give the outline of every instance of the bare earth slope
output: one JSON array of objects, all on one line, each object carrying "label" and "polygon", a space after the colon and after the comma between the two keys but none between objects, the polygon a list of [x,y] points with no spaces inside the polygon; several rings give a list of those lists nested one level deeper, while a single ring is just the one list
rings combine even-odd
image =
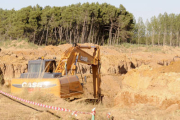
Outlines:
[{"label": "bare earth slope", "polygon": [[[116,46],[101,46],[101,72],[102,76],[101,89],[104,95],[103,104],[95,105],[85,103],[69,102],[51,95],[47,95],[43,94],[37,95],[37,93],[29,95],[26,94],[18,95],[17,96],[30,100],[54,106],[67,108],[72,110],[85,111],[91,111],[92,108],[96,107],[96,119],[106,119],[106,115],[109,111],[115,119],[122,119],[126,120],[131,119],[137,120],[152,119],[180,119],[180,110],[179,112],[180,104],[180,66],[179,55],[180,48],[164,47],[160,47],[154,46],[154,47]],[[0,58],[0,64],[1,76],[5,81],[5,85],[9,84],[12,78],[21,76],[20,74],[27,71],[27,64],[28,60],[36,59],[43,56],[46,59],[51,59],[55,56],[59,61],[62,53],[72,45],[67,44],[56,46],[51,46],[32,48],[20,48],[16,46],[26,43],[18,43],[15,47],[5,48],[1,47]],[[4,119],[50,119],[90,119],[91,115],[79,115],[76,117],[72,116],[70,113],[54,111],[49,112],[44,109],[27,104],[23,105],[0,94],[0,116]],[[92,76],[90,73],[90,66],[80,64],[80,69],[82,70],[83,76],[87,76],[87,82],[84,88],[85,93],[83,97],[92,97]],[[10,89],[4,86],[0,88],[2,90],[9,93]],[[93,50],[84,50],[92,54]],[[16,111],[12,110],[16,108]]]}]

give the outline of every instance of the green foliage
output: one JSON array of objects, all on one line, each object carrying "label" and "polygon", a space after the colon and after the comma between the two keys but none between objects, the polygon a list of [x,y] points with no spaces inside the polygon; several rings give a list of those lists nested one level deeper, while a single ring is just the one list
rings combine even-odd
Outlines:
[{"label": "green foliage", "polygon": [[134,33],[135,36],[133,37],[137,38],[135,40],[136,43],[141,44],[145,44],[145,26],[141,17],[138,19],[138,23],[136,24],[135,25],[135,30],[134,28],[135,35]]},{"label": "green foliage", "polygon": [[106,3],[101,4],[97,3],[93,3],[89,4],[88,2],[80,5],[80,3],[62,7],[53,7],[47,6],[43,8],[38,5],[34,6],[29,6],[16,11],[14,9],[10,10],[6,10],[0,9],[0,40],[8,40],[6,39],[13,40],[28,39],[28,42],[34,43],[40,45],[46,45],[51,44],[56,45],[64,43],[82,42],[82,43],[86,42],[90,42],[102,45],[107,44],[119,44],[125,42],[131,42],[133,34],[134,23],[133,20],[133,15],[127,11],[125,7],[121,4],[119,8]]},{"label": "green foliage", "polygon": [[[135,24],[134,34],[133,41],[135,43],[140,43],[148,45],[150,44],[154,46],[155,45],[161,45],[180,46],[180,36],[179,38],[180,30],[180,14],[176,14],[170,13],[172,14],[163,13],[165,14],[159,14],[159,16],[158,17],[154,16],[150,19],[150,21],[147,20],[144,27],[143,25],[142,36],[141,36],[138,34],[138,30],[142,27],[138,27],[141,26],[140,23],[144,24],[143,22],[139,22]],[[139,42],[137,42],[138,40],[139,39]],[[138,35],[140,36],[138,38]]]}]

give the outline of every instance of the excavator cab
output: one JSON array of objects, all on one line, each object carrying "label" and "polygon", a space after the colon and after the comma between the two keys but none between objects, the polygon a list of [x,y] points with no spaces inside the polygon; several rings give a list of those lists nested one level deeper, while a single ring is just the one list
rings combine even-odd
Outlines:
[{"label": "excavator cab", "polygon": [[60,73],[54,73],[54,72],[56,68],[56,61],[53,59],[39,59],[37,60],[30,60],[28,63],[28,72],[26,73],[22,73],[20,77],[21,78],[57,78],[62,77],[62,74]]}]

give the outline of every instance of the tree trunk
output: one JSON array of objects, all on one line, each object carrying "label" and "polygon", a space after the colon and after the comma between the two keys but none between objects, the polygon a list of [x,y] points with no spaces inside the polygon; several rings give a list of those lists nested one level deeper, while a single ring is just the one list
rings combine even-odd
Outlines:
[{"label": "tree trunk", "polygon": [[43,33],[41,37],[41,39],[39,45],[42,45],[42,39],[44,35],[44,30],[43,28]]},{"label": "tree trunk", "polygon": [[160,36],[161,32],[159,30],[158,39],[158,47],[160,43]]},{"label": "tree trunk", "polygon": [[71,44],[72,32],[70,29],[70,44]]},{"label": "tree trunk", "polygon": [[138,30],[138,48],[139,46],[140,38],[139,29]]},{"label": "tree trunk", "polygon": [[47,45],[48,35],[48,29],[50,28],[47,27],[46,39],[45,45]]},{"label": "tree trunk", "polygon": [[118,42],[116,42],[118,46],[119,43],[119,36],[120,32],[119,31],[119,27],[118,30],[117,41]]},{"label": "tree trunk", "polygon": [[69,27],[67,25],[66,34],[66,41],[69,40],[69,36],[68,31],[69,33]]},{"label": "tree trunk", "polygon": [[100,37],[99,35],[98,38],[97,43],[99,46]]},{"label": "tree trunk", "polygon": [[78,23],[76,27],[77,32],[76,37],[76,43],[80,42],[79,41],[79,28]]},{"label": "tree trunk", "polygon": [[91,28],[90,26],[90,31],[88,39],[89,44],[90,43],[91,35],[93,24],[94,17],[93,19],[92,17]]},{"label": "tree trunk", "polygon": [[95,38],[95,45],[96,43],[97,35]]},{"label": "tree trunk", "polygon": [[72,39],[72,34],[71,23],[70,24],[70,30],[67,31],[69,32],[70,31],[69,41],[71,45]]},{"label": "tree trunk", "polygon": [[172,46],[172,32],[171,30],[170,37],[170,46]]},{"label": "tree trunk", "polygon": [[59,32],[60,44],[62,41],[62,27],[59,27]]},{"label": "tree trunk", "polygon": [[154,46],[154,36],[155,32],[153,28],[152,40],[152,46]]},{"label": "tree trunk", "polygon": [[56,26],[55,29],[55,33],[56,45],[58,44],[58,40],[57,36],[56,32],[57,34]]},{"label": "tree trunk", "polygon": [[76,30],[73,30],[73,34],[74,38],[73,42],[75,43],[76,37]]},{"label": "tree trunk", "polygon": [[104,35],[102,35],[101,44],[102,45],[104,45]]},{"label": "tree trunk", "polygon": [[66,38],[66,43],[68,39],[68,29],[66,28],[65,34]]},{"label": "tree trunk", "polygon": [[148,33],[146,31],[146,47],[148,44]]},{"label": "tree trunk", "polygon": [[163,46],[165,46],[166,36],[166,30],[165,28],[164,35],[163,42]]},{"label": "tree trunk", "polygon": [[102,40],[102,44],[104,47],[104,28],[103,31]]},{"label": "tree trunk", "polygon": [[83,26],[82,34],[81,39],[81,43],[84,43],[84,39],[85,31],[86,17],[88,16],[85,16]]},{"label": "tree trunk", "polygon": [[178,47],[178,42],[180,47],[179,35],[179,31],[175,34],[177,34],[177,44],[176,44]]},{"label": "tree trunk", "polygon": [[113,23],[111,19],[111,24],[109,32],[109,42],[110,46],[111,44],[112,40],[111,42],[112,38],[112,33]]},{"label": "tree trunk", "polygon": [[87,32],[89,28],[88,29],[88,25],[86,26],[85,27],[84,38],[84,42],[88,42],[87,39],[88,41],[88,36]]},{"label": "tree trunk", "polygon": [[117,37],[116,32],[113,40],[113,43],[115,46],[116,42],[116,35]]},{"label": "tree trunk", "polygon": [[94,26],[93,28],[93,32],[92,39],[92,43],[94,43],[94,39],[93,41],[94,37]]},{"label": "tree trunk", "polygon": [[35,43],[35,32],[37,31],[34,31],[33,43]]}]

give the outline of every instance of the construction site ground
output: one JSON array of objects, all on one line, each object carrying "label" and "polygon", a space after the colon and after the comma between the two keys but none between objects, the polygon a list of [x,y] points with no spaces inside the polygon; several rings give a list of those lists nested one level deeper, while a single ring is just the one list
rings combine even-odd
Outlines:
[{"label": "construction site ground", "polygon": [[[34,60],[42,56],[46,59],[51,59],[55,56],[57,61],[60,60],[62,53],[72,45],[67,44],[56,46],[29,46],[29,44],[23,41],[20,42],[14,41],[4,47],[1,47],[0,58],[0,66],[1,80],[4,79],[4,85],[0,87],[0,90],[21,98],[36,102],[77,111],[90,112],[94,108],[96,108],[96,114],[95,119],[100,120],[107,119],[107,113],[111,114],[115,120],[180,120],[180,57],[180,48],[176,47],[162,46],[142,46],[126,44],[115,46],[100,46],[101,54],[101,91],[104,96],[102,103],[94,104],[83,101],[69,101],[64,99],[58,98],[50,94],[39,92],[34,92],[30,94],[26,93],[26,91],[20,94],[11,94],[9,85],[12,78],[19,77],[22,72],[27,72],[27,66],[28,60]],[[91,119],[91,115],[79,114],[75,116],[68,112],[58,111],[48,109],[21,102],[10,98],[0,94],[0,119],[5,120],[25,120],[23,119],[32,120],[56,120],[60,119],[73,120],[77,119],[80,120],[87,120]],[[93,98],[92,74],[90,66],[82,64],[78,64],[78,68],[77,73],[79,77],[80,81],[84,83],[84,91],[83,98]],[[86,75],[87,81],[86,83],[81,79]],[[84,50],[91,54],[92,54],[93,50]],[[93,44],[85,44],[89,46]]]}]

